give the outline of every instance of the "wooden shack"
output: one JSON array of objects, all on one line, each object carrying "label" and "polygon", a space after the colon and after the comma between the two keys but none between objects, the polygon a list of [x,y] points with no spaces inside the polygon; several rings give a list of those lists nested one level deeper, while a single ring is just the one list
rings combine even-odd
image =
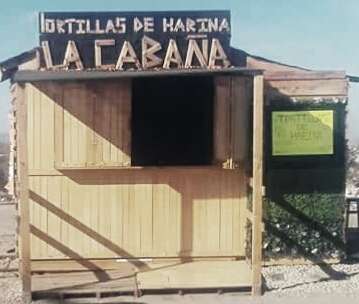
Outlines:
[{"label": "wooden shack", "polygon": [[[2,79],[12,78],[14,144],[13,159],[15,174],[14,187],[19,209],[19,250],[24,296],[28,302],[32,296],[89,293],[101,294],[134,290],[138,294],[145,290],[230,289],[252,290],[253,295],[262,292],[261,270],[262,252],[262,197],[265,191],[263,186],[264,100],[267,104],[281,95],[290,99],[330,97],[345,100],[347,95],[346,75],[342,72],[316,72],[288,66],[252,56],[229,47],[230,25],[229,11],[210,12],[123,13],[40,13],[40,47],[1,63]],[[120,34],[125,24],[130,32],[125,38]]]}]

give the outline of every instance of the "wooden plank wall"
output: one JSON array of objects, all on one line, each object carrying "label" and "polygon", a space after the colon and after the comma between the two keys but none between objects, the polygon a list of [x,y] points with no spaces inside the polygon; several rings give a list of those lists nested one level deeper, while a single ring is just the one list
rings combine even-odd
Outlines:
[{"label": "wooden plank wall", "polygon": [[[56,102],[59,93],[58,84],[44,83],[40,85],[27,84],[26,91],[28,110],[28,138],[31,238],[31,259],[84,258],[148,257],[209,256],[244,256],[246,212],[247,180],[243,169],[225,170],[218,168],[199,168],[133,169],[59,170],[55,169],[56,149],[55,145],[59,140],[55,121],[62,103]],[[80,145],[86,145],[86,129],[82,121],[78,121],[75,113],[84,105],[80,99],[90,98],[82,91],[92,85],[88,83],[62,85],[63,103],[71,103],[71,111],[64,112],[64,133],[67,128],[73,128],[68,140],[77,135],[72,144],[64,145],[80,151]],[[111,83],[108,88],[103,84],[102,90],[107,91],[121,88],[121,83]],[[104,138],[96,133],[99,140],[111,150],[112,139]],[[116,157],[123,152],[120,146],[118,151]],[[76,100],[70,92],[77,95]],[[63,133],[64,143],[67,135]],[[107,159],[111,160],[111,152]]]},{"label": "wooden plank wall", "polygon": [[252,80],[246,77],[235,76],[233,77],[223,76],[215,77],[214,123],[214,163],[223,167],[233,169],[243,167],[250,162],[248,158],[250,141],[250,109],[252,97],[251,84]]},{"label": "wooden plank wall", "polygon": [[247,57],[247,67],[255,69],[263,69],[264,71],[265,86],[264,90],[267,98],[278,99],[282,97],[312,98],[319,97],[333,97],[346,98],[348,94],[348,80],[347,80],[345,71],[315,71],[282,64],[258,58],[258,57]]},{"label": "wooden plank wall", "polygon": [[[34,142],[32,146],[35,150],[39,149],[43,143],[52,150],[55,149],[56,168],[84,167],[129,166],[131,149],[130,120],[131,112],[131,88],[128,80],[117,81],[67,82],[62,83],[54,82],[36,83],[28,95],[28,100],[40,100],[30,103],[33,107],[29,107],[29,113],[35,113],[30,125],[39,132],[34,139],[42,142]],[[34,167],[42,167],[53,168],[53,160],[48,153],[43,154],[34,153],[34,158],[30,160],[30,167],[32,162]],[[40,122],[36,116],[38,112],[42,113],[53,109],[55,114],[45,118]],[[44,132],[44,125],[48,125],[49,129]],[[54,131],[56,135],[54,142],[53,135]],[[43,125],[38,126],[41,122]]]}]

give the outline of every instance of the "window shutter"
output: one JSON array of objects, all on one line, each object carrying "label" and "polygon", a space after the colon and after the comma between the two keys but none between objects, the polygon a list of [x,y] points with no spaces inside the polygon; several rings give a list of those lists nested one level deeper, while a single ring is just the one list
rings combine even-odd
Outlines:
[{"label": "window shutter", "polygon": [[220,76],[215,78],[214,122],[214,163],[228,169],[233,169],[241,167],[246,161],[248,157],[250,123],[249,125],[251,95],[250,82],[247,78],[236,76]]},{"label": "window shutter", "polygon": [[56,159],[56,167],[61,169],[72,168],[87,168],[126,167],[131,165],[131,128],[130,124],[131,110],[131,82],[127,80],[116,81],[96,82],[65,83],[61,85],[62,95],[61,102],[55,109],[55,130],[62,130],[62,138],[58,139],[55,149]]}]

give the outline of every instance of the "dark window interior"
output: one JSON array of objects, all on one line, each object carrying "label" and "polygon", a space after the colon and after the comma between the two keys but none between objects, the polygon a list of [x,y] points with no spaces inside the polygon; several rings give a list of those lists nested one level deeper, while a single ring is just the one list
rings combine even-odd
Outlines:
[{"label": "dark window interior", "polygon": [[214,93],[212,77],[183,77],[169,77],[139,78],[133,80],[132,121],[132,165],[137,166],[203,165],[209,165],[212,159],[213,123],[213,103]]}]

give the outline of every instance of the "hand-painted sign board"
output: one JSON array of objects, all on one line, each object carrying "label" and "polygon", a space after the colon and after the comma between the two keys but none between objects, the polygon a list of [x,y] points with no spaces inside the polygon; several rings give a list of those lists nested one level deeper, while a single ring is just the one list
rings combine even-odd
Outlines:
[{"label": "hand-painted sign board", "polygon": [[278,111],[272,112],[272,156],[278,156],[303,155],[328,155],[333,154],[333,110],[314,110],[312,111]]},{"label": "hand-painted sign board", "polygon": [[229,56],[230,44],[230,11],[181,11],[177,12],[101,12],[94,13],[84,12],[48,12],[40,13],[39,18],[40,43],[43,49],[47,68],[52,69],[56,68],[97,69],[121,70],[126,69],[172,68],[218,68],[230,66]]}]

